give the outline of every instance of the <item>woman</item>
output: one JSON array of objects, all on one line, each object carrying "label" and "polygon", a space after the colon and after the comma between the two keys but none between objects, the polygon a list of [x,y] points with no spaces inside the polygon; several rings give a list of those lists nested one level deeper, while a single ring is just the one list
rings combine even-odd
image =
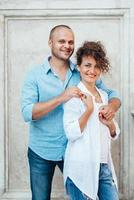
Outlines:
[{"label": "woman", "polygon": [[78,69],[80,73],[81,77],[81,81],[78,85],[78,87],[82,92],[81,98],[73,98],[66,103],[64,107],[64,126],[66,134],[68,139],[68,143],[65,155],[64,172],[64,177],[66,189],[69,196],[71,200],[82,200],[89,199],[96,200],[98,196],[99,200],[118,200],[117,186],[117,182],[114,169],[113,164],[111,157],[110,146],[111,139],[116,139],[119,133],[119,129],[117,124],[115,120],[107,121],[102,114],[102,110],[104,105],[108,104],[108,97],[106,93],[100,89],[98,89],[95,85],[96,80],[100,78],[101,73],[109,72],[109,62],[106,55],[103,45],[99,42],[86,42],[76,51]]}]

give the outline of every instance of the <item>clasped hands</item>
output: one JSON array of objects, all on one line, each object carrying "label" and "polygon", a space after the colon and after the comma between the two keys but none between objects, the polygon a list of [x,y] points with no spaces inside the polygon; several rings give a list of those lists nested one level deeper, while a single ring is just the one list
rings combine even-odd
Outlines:
[{"label": "clasped hands", "polygon": [[[71,87],[65,90],[61,95],[62,101],[66,102],[67,101],[73,97],[81,98],[84,103],[86,104],[88,110],[89,109],[92,113],[93,109],[93,100],[91,96],[89,94],[81,92],[81,91],[78,87],[74,86],[72,87]],[[115,111],[114,109],[111,105],[107,104],[109,105],[104,105],[100,107],[99,114],[99,118],[101,122],[106,124],[111,122],[115,115]]]},{"label": "clasped hands", "polygon": [[[99,117],[100,121],[106,125],[108,125],[110,122],[111,124],[111,122],[115,115],[115,112],[112,106],[108,104],[109,105],[104,105],[100,107],[99,112]],[[84,103],[85,103],[87,107],[91,109],[92,108],[93,110],[93,101],[92,97],[88,94],[81,94],[81,97],[80,97]]]}]

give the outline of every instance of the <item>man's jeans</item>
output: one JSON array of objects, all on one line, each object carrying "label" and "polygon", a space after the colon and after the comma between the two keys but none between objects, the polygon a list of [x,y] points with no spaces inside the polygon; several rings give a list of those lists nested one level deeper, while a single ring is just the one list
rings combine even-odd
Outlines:
[{"label": "man's jeans", "polygon": [[[100,164],[99,181],[98,196],[99,200],[119,200],[118,195],[118,193],[114,182],[113,181],[112,174],[107,164]],[[91,199],[81,192],[72,181],[68,176],[66,183],[66,186],[67,192],[70,198],[70,200],[91,200]]]},{"label": "man's jeans", "polygon": [[61,171],[63,171],[63,161],[49,161],[42,158],[35,153],[29,148],[28,151],[28,155],[30,170],[30,180],[32,195],[32,200],[50,200],[51,192],[52,181],[56,165],[60,168]]}]

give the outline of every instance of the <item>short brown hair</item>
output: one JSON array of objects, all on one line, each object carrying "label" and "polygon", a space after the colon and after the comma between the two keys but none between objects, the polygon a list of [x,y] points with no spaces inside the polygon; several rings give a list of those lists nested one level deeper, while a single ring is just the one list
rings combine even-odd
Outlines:
[{"label": "short brown hair", "polygon": [[53,34],[54,33],[56,29],[61,28],[66,28],[72,30],[68,25],[60,24],[62,25],[57,25],[52,28],[49,35],[49,39],[51,39]]},{"label": "short brown hair", "polygon": [[95,42],[93,41],[85,41],[81,47],[79,47],[76,53],[77,64],[80,65],[82,62],[82,58],[86,56],[90,56],[94,58],[96,60],[97,66],[98,67],[100,68],[102,72],[108,72],[110,68],[110,64],[108,58],[106,56],[106,52],[104,47],[100,41]]}]

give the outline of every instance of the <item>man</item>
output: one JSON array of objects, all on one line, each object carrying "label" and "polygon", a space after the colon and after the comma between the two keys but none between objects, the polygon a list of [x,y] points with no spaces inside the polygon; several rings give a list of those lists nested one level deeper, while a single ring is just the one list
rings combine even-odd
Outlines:
[{"label": "man", "polygon": [[[25,121],[30,122],[30,133],[28,154],[30,170],[30,176],[32,196],[32,200],[50,200],[51,189],[52,181],[56,164],[62,172],[63,168],[63,159],[66,146],[67,140],[64,133],[63,124],[63,103],[67,101],[73,97],[78,97],[78,98],[82,95],[80,90],[76,86],[80,80],[79,74],[75,66],[69,59],[73,53],[74,49],[74,36],[73,32],[69,26],[63,25],[58,25],[51,30],[49,38],[49,46],[51,50],[51,56],[46,60],[44,64],[36,67],[28,73],[27,77],[26,77],[22,91],[22,113]],[[120,106],[120,101],[117,96],[115,92],[107,89],[100,80],[97,85],[103,89],[108,93],[109,97],[109,104],[102,109],[102,115],[107,119],[112,118]]]}]

